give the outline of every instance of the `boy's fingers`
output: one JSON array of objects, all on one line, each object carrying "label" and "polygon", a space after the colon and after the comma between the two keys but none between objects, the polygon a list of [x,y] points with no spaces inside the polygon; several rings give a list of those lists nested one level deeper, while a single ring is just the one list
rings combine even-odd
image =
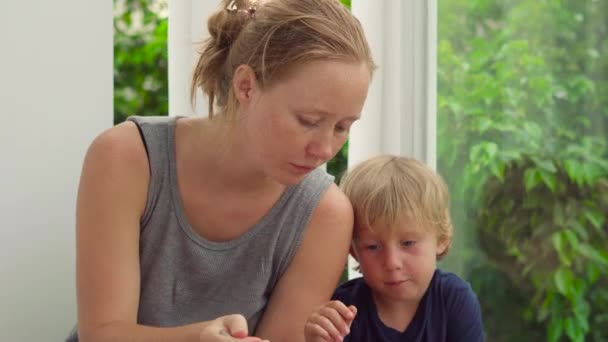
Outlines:
[{"label": "boy's fingers", "polygon": [[[314,336],[314,341],[332,341],[332,339],[329,333],[323,328],[318,324],[313,323],[311,322],[307,322],[305,327],[306,335],[307,336]],[[309,341],[307,337],[307,342]]]},{"label": "boy's fingers", "polygon": [[320,315],[317,320],[317,325],[323,329],[329,336],[326,338],[330,341],[341,341],[343,336],[343,335],[338,329],[333,321],[324,315]]},{"label": "boy's fingers", "polygon": [[[333,327],[340,336],[346,336],[349,332],[349,324],[351,319],[346,318],[339,312],[335,309],[331,307],[326,307],[319,311],[319,312],[324,319],[330,322]],[[332,334],[332,337],[336,337],[335,334]]]},{"label": "boy's fingers", "polygon": [[330,307],[335,310],[346,320],[350,320],[354,319],[355,313],[351,312],[353,311],[343,303],[341,301],[335,300],[328,303],[328,307]]}]

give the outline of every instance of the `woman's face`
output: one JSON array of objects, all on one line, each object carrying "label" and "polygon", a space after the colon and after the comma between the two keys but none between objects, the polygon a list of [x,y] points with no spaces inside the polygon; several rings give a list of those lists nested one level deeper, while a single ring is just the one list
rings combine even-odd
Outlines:
[{"label": "woman's face", "polygon": [[299,66],[269,87],[260,90],[255,81],[251,84],[242,83],[236,75],[235,89],[242,118],[240,125],[243,142],[248,150],[247,157],[263,174],[283,184],[294,184],[300,181],[304,176],[336,155],[347,139],[351,125],[359,118],[367,93],[370,80],[370,72],[365,63],[358,64],[335,61],[316,61]]}]

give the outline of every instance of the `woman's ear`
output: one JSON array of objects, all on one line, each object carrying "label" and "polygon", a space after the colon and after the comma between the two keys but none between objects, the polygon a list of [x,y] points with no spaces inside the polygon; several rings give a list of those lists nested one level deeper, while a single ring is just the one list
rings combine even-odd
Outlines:
[{"label": "woman's ear", "polygon": [[257,79],[255,73],[251,67],[247,65],[242,64],[237,67],[234,73],[232,80],[232,89],[235,97],[238,102],[242,105],[247,104],[251,102],[253,97],[253,93],[257,87]]}]

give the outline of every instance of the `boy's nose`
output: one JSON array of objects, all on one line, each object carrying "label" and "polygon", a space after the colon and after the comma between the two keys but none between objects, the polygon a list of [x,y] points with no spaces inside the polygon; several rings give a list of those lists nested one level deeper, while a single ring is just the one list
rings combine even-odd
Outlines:
[{"label": "boy's nose", "polygon": [[393,270],[400,269],[401,267],[401,263],[397,252],[391,249],[386,249],[384,255],[384,261],[385,267],[389,270]]}]

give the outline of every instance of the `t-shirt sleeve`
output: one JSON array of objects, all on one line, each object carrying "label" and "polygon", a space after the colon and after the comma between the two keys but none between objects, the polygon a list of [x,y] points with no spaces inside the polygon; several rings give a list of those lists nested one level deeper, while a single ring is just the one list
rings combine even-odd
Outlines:
[{"label": "t-shirt sleeve", "polygon": [[484,338],[483,325],[481,312],[479,302],[476,295],[468,283],[458,279],[459,284],[453,287],[448,300],[448,319],[447,340],[450,342],[459,342],[463,341],[470,342],[483,342]]}]

